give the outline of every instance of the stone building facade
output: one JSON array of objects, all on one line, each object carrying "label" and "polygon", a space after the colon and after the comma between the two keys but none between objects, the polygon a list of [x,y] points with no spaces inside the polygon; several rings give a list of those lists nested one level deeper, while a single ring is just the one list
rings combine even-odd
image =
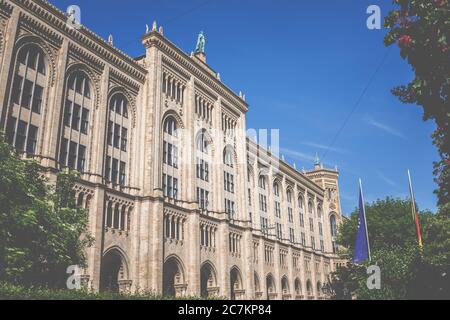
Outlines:
[{"label": "stone building facade", "polygon": [[163,36],[163,28],[150,27],[142,38],[145,55],[134,59],[114,47],[111,38],[107,42],[83,26],[75,28],[69,24],[67,15],[45,0],[3,0],[0,4],[0,128],[21,155],[39,162],[52,181],[59,170],[76,169],[82,174],[76,186],[77,202],[88,210],[90,230],[95,239],[94,245],[87,249],[88,265],[82,276],[84,284],[96,290],[132,291],[146,289],[169,295],[212,295],[241,299],[325,299],[322,287],[338,261],[335,227],[342,221],[337,170],[325,169],[318,162],[312,171],[298,170],[245,136],[247,104],[242,94],[237,95],[220,80],[220,76],[207,65],[204,51],[188,55]]}]

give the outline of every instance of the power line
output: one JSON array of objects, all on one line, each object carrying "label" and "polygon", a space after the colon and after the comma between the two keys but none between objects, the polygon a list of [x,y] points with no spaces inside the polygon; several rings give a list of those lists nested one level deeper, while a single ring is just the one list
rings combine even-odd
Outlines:
[{"label": "power line", "polygon": [[354,106],[348,115],[336,134],[333,138],[331,143],[326,150],[323,157],[321,158],[324,160],[330,150],[334,145],[338,139],[340,135],[345,128],[353,114],[358,108],[363,99],[363,98],[373,82],[375,78],[383,66],[390,52],[391,48],[392,47],[389,47],[386,52],[383,58],[370,78],[364,89],[359,97],[356,102]]}]

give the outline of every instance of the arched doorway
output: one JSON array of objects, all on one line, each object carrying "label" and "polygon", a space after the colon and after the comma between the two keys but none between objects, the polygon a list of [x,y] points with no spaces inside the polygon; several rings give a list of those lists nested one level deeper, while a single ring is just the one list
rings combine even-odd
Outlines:
[{"label": "arched doorway", "polygon": [[244,298],[244,293],[241,274],[238,268],[234,266],[231,270],[230,275],[230,299],[232,300],[236,300]]},{"label": "arched doorway", "polygon": [[176,297],[185,296],[187,284],[186,286],[184,279],[184,273],[182,265],[180,261],[177,257],[172,256],[166,260],[163,266],[163,295],[167,297]]},{"label": "arched doorway", "polygon": [[313,295],[314,295],[313,290],[312,284],[310,280],[307,280],[306,287],[307,291],[308,299],[312,299],[314,298]]},{"label": "arched doorway", "polygon": [[296,300],[297,299],[301,298],[302,289],[301,287],[301,283],[299,278],[296,278],[295,281],[294,287],[296,296]]},{"label": "arched doorway", "polygon": [[281,280],[281,284],[283,299],[290,299],[289,285],[288,280],[286,276],[283,276]]},{"label": "arched doorway", "polygon": [[218,292],[216,273],[214,268],[212,264],[209,262],[205,262],[201,268],[200,274],[201,282],[200,280],[201,288],[201,297],[217,296]]},{"label": "arched doorway", "polygon": [[268,274],[266,278],[266,289],[267,299],[269,300],[273,300],[277,298],[276,288],[274,279],[272,275],[273,274]]},{"label": "arched doorway", "polygon": [[103,257],[101,262],[100,285],[100,291],[120,292],[124,292],[129,290],[131,286],[131,280],[128,280],[128,270],[127,266],[126,261],[123,254],[117,249],[112,249],[107,251]]}]

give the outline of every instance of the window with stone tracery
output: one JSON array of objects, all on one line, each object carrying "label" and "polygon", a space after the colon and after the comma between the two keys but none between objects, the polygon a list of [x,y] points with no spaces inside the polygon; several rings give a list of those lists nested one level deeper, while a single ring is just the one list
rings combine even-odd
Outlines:
[{"label": "window with stone tracery", "polygon": [[92,116],[93,105],[93,101],[91,93],[91,81],[85,72],[81,71],[75,71],[69,75],[66,85],[66,95],[63,110],[63,122],[61,142],[59,154],[59,161],[62,166],[84,172],[87,155],[87,150],[91,140],[90,120]]},{"label": "window with stone tracery", "polygon": [[210,198],[210,177],[211,151],[211,147],[207,138],[205,130],[201,130],[197,137],[196,144],[196,172],[197,194],[197,202],[200,208],[205,210],[209,210]]},{"label": "window with stone tracery", "polygon": [[210,225],[206,223],[201,223],[200,226],[200,242],[201,246],[209,248],[215,248],[216,246],[216,237],[217,227]]},{"label": "window with stone tracery", "polygon": [[178,199],[178,191],[180,190],[179,179],[179,171],[178,166],[180,130],[178,128],[176,120],[171,115],[165,119],[163,126],[163,153],[162,158],[163,166],[162,187],[164,196],[171,199]]},{"label": "window with stone tracery", "polygon": [[133,208],[129,205],[116,202],[112,200],[108,200],[105,207],[105,227],[121,231],[125,231],[129,232],[130,228],[131,216]]},{"label": "window with stone tracery", "polygon": [[44,98],[48,80],[46,64],[46,57],[41,49],[37,45],[31,44],[20,49],[17,56],[15,70],[12,81],[12,89],[9,101],[9,111],[6,129],[6,138],[18,151],[27,153],[31,156],[37,152],[38,135],[42,120],[41,115],[42,108],[45,104]]},{"label": "window with stone tracery", "polygon": [[184,101],[185,84],[176,77],[169,73],[165,71],[163,72],[162,87],[162,91],[166,98],[170,99],[183,107]]},{"label": "window with stone tracery", "polygon": [[185,235],[184,234],[184,230],[185,226],[186,218],[172,213],[166,213],[164,216],[164,235],[166,239],[169,239],[181,241],[184,240]]},{"label": "window with stone tracery", "polygon": [[129,133],[130,123],[128,107],[128,101],[124,95],[120,93],[116,93],[111,98],[109,104],[106,149],[105,167],[104,176],[107,181],[124,186],[126,182],[129,142]]},{"label": "window with stone tracery", "polygon": [[195,112],[199,120],[200,120],[206,123],[211,124],[212,123],[213,111],[213,102],[210,100],[205,98],[201,95],[197,93],[195,95]]}]

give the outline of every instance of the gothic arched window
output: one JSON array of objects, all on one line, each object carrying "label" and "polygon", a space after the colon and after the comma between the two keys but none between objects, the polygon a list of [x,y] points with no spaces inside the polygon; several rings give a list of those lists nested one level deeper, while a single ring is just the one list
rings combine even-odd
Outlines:
[{"label": "gothic arched window", "polygon": [[179,145],[178,128],[177,123],[174,117],[170,116],[165,119],[163,126],[163,179],[162,184],[164,196],[173,199],[178,199],[179,181],[178,158],[179,160]]},{"label": "gothic arched window", "polygon": [[64,105],[64,110],[61,145],[59,156],[59,161],[62,166],[77,170],[84,173],[87,154],[87,148],[90,141],[90,133],[89,124],[93,107],[93,101],[91,97],[91,82],[85,72],[77,71],[70,74],[67,80],[66,87],[66,95]]},{"label": "gothic arched window", "polygon": [[46,69],[46,58],[42,50],[37,45],[31,44],[25,46],[19,50],[16,61],[15,73],[13,75],[11,95],[9,101],[9,112],[6,129],[7,140],[19,151],[31,154],[35,154],[37,145],[38,131],[41,124],[41,110],[44,104],[44,98],[48,80]]},{"label": "gothic arched window", "polygon": [[332,247],[333,253],[337,253],[339,248],[338,247],[336,238],[338,234],[337,226],[337,222],[336,217],[333,213],[330,217],[330,225],[332,241]]},{"label": "gothic arched window", "polygon": [[130,121],[128,115],[128,99],[121,93],[116,93],[111,98],[109,104],[107,131],[107,139],[106,143],[107,149],[105,162],[105,169],[104,176],[107,181],[123,186],[126,184],[126,177],[128,157],[129,141],[129,135]]},{"label": "gothic arched window", "polygon": [[235,173],[233,163],[233,150],[231,146],[226,146],[223,153],[224,155],[224,179],[225,201],[225,212],[227,212],[230,218],[234,218],[235,214],[235,194],[234,196],[235,190]]},{"label": "gothic arched window", "polygon": [[196,195],[198,204],[201,209],[208,209],[209,205],[210,197],[210,172],[211,156],[209,151],[210,147],[205,130],[201,130],[197,137],[196,144]]}]

